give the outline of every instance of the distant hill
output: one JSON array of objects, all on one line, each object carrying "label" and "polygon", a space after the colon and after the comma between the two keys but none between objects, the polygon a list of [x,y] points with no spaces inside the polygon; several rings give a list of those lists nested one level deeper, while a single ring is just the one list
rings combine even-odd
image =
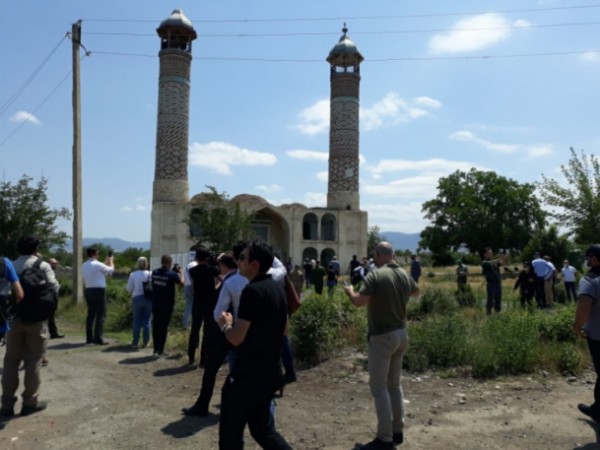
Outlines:
[{"label": "distant hill", "polygon": [[385,237],[393,246],[395,250],[408,250],[416,252],[420,238],[420,233],[415,233],[409,234],[400,232],[388,231],[383,231],[379,233]]},{"label": "distant hill", "polygon": [[[95,243],[100,243],[110,247],[116,251],[119,252],[131,247],[136,248],[140,248],[144,250],[150,250],[150,242],[148,241],[135,242],[127,241],[117,238],[104,238],[83,238],[83,247],[88,246]],[[72,242],[68,240],[66,248],[68,251],[72,251]]]}]

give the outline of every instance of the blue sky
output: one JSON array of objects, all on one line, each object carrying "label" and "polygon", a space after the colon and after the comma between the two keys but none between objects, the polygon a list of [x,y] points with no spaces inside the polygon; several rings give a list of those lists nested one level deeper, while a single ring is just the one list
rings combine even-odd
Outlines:
[{"label": "blue sky", "polygon": [[[560,165],[568,162],[570,146],[597,155],[600,142],[597,114],[600,97],[600,4],[560,0],[438,1],[329,0],[320,2],[240,1],[213,2],[181,1],[174,3],[136,0],[95,2],[34,0],[26,2],[4,2],[0,8],[0,27],[4,61],[0,76],[0,149],[3,180],[15,181],[24,174],[47,177],[50,205],[71,207],[72,112],[71,107],[71,42],[64,38],[72,23],[82,18],[82,43],[91,54],[81,60],[83,183],[83,233],[85,237],[117,237],[134,241],[149,240],[156,125],[159,41],[154,29],[177,8],[181,8],[199,34],[193,45],[190,120],[190,196],[212,185],[232,196],[242,193],[259,194],[274,204],[300,202],[310,206],[326,206],[329,102],[329,68],[324,59],[340,37],[343,22],[365,59],[361,66],[361,208],[369,212],[369,222],[385,231],[420,232],[427,223],[421,214],[421,203],[435,197],[438,179],[459,169],[482,168],[522,182],[538,182],[543,174],[561,180]],[[70,222],[60,224],[69,233]]]}]

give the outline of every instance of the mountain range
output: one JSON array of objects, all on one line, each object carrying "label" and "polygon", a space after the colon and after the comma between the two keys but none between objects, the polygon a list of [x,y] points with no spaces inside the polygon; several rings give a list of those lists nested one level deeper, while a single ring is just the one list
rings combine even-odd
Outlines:
[{"label": "mountain range", "polygon": [[[415,252],[418,247],[418,243],[420,238],[420,233],[408,233],[389,231],[379,232],[383,236],[392,244],[395,250],[409,250]],[[110,247],[116,251],[119,252],[131,247],[136,248],[140,248],[146,250],[150,250],[150,242],[146,241],[132,242],[117,238],[108,238],[110,237],[96,238],[83,238],[83,246],[86,247],[95,243],[100,243]],[[67,245],[68,250],[73,249],[70,240]]]}]

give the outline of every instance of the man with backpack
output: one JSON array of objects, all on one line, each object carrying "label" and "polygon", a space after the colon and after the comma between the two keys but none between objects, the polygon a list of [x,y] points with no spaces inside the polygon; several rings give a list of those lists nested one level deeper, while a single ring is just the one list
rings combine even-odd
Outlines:
[{"label": "man with backpack", "polygon": [[23,292],[23,299],[17,302],[14,319],[7,335],[6,350],[2,375],[2,405],[1,414],[6,417],[14,416],[14,406],[17,400],[15,394],[19,384],[18,369],[23,360],[25,373],[24,380],[23,403],[21,411],[22,416],[33,414],[46,408],[47,403],[38,401],[40,381],[40,369],[48,335],[46,321],[56,307],[55,298],[58,285],[50,265],[40,259],[37,255],[40,243],[39,239],[32,235],[27,235],[20,238],[17,245],[20,256],[14,262],[14,268],[19,277]]}]

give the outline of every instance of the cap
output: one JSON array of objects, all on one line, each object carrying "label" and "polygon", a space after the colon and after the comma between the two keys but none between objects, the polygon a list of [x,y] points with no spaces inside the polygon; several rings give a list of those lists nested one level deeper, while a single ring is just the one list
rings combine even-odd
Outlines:
[{"label": "cap", "polygon": [[593,256],[600,260],[600,244],[593,244],[586,250],[585,255],[587,257]]}]

